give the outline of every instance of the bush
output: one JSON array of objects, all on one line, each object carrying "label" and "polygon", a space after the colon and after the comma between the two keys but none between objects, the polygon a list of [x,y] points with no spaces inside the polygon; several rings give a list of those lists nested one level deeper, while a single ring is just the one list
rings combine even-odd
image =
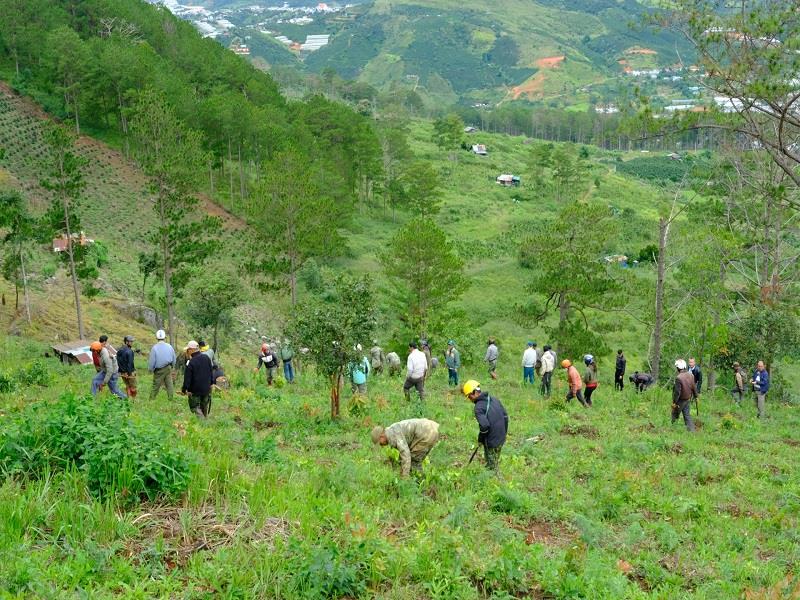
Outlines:
[{"label": "bush", "polygon": [[244,440],[243,446],[246,457],[256,463],[265,463],[272,462],[277,455],[277,445],[274,437],[268,436],[259,440],[253,437],[252,433],[248,433]]},{"label": "bush", "polygon": [[48,387],[52,381],[52,375],[49,370],[47,365],[42,359],[37,359],[27,366],[18,370],[15,376],[18,383],[23,386],[31,386]]},{"label": "bush", "polygon": [[20,474],[37,478],[52,470],[77,468],[85,474],[89,491],[100,497],[117,496],[124,502],[134,502],[144,498],[152,499],[160,495],[175,497],[187,489],[190,462],[187,452],[176,444],[171,430],[151,422],[132,422],[128,416],[126,404],[115,400],[98,403],[93,399],[65,393],[56,403],[39,402],[29,405],[14,417],[0,438],[0,471],[5,477]]},{"label": "bush", "polygon": [[11,376],[5,373],[0,373],[0,393],[12,393],[18,391],[18,386],[16,380]]}]

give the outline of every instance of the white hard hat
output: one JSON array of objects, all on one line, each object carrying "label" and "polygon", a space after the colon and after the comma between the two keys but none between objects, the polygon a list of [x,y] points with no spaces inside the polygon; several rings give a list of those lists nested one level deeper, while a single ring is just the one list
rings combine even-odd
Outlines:
[{"label": "white hard hat", "polygon": [[683,370],[687,369],[687,364],[685,360],[681,359],[677,359],[674,364],[675,364],[675,367],[679,370]]},{"label": "white hard hat", "polygon": [[158,340],[162,340],[166,339],[166,335],[165,330],[161,329],[157,331],[155,335]]},{"label": "white hard hat", "polygon": [[355,350],[360,352],[361,350],[362,352],[362,346],[360,343],[355,346]]}]

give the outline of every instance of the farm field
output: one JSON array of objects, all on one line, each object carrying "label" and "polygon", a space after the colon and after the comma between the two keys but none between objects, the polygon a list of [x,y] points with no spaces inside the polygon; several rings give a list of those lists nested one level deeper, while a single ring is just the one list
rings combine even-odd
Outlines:
[{"label": "farm field", "polygon": [[[189,415],[184,398],[147,400],[149,381],[142,376],[139,398],[130,404],[130,420],[145,431],[158,431],[173,452],[185,452],[191,465],[185,492],[139,504],[117,486],[103,496],[87,491],[87,470],[62,465],[25,477],[7,478],[0,489],[0,585],[5,597],[350,598],[771,598],[798,591],[792,569],[800,558],[796,461],[800,415],[794,407],[768,405],[768,419],[758,422],[750,402],[735,408],[726,392],[701,397],[698,433],[690,435],[679,422],[670,427],[666,392],[614,393],[608,369],[601,371],[601,384],[591,411],[563,401],[563,374],[559,373],[551,401],[518,384],[517,349],[501,347],[500,381],[483,387],[502,399],[511,417],[509,439],[503,451],[499,478],[486,472],[479,460],[467,465],[477,431],[469,402],[446,388],[444,372],[435,373],[424,409],[404,402],[399,379],[370,378],[368,405],[356,414],[346,409],[341,421],[329,421],[324,381],[304,372],[298,385],[269,389],[249,371],[251,356],[223,356],[234,387],[214,398],[210,420],[202,423]],[[33,342],[1,338],[0,364],[4,385],[20,385],[15,393],[0,393],[1,418],[8,429],[23,406],[34,401],[52,405],[61,395],[88,391],[92,369],[62,367],[52,359],[30,363],[45,348]],[[429,456],[421,479],[400,479],[390,451],[370,445],[369,428],[422,414],[441,423],[442,439]],[[6,439],[0,449],[3,465],[14,452]],[[482,367],[465,369],[463,377],[482,376]],[[102,393],[96,404],[119,402]]]}]

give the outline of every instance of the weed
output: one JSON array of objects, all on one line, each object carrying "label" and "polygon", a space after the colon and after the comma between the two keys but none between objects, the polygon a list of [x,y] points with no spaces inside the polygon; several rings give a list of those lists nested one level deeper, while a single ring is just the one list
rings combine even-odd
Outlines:
[{"label": "weed", "polygon": [[277,445],[274,437],[267,436],[257,440],[251,433],[248,433],[245,438],[243,446],[244,452],[246,457],[256,463],[268,463],[273,461],[277,455]]}]

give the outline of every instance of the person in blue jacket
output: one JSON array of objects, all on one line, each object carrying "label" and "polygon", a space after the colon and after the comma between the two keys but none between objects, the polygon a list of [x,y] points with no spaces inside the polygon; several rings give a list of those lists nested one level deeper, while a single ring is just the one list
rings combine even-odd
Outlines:
[{"label": "person in blue jacket", "polygon": [[751,381],[756,395],[757,417],[762,419],[765,415],[765,404],[766,394],[768,393],[770,384],[770,376],[766,369],[763,361],[758,361],[756,370],[755,370]]}]

